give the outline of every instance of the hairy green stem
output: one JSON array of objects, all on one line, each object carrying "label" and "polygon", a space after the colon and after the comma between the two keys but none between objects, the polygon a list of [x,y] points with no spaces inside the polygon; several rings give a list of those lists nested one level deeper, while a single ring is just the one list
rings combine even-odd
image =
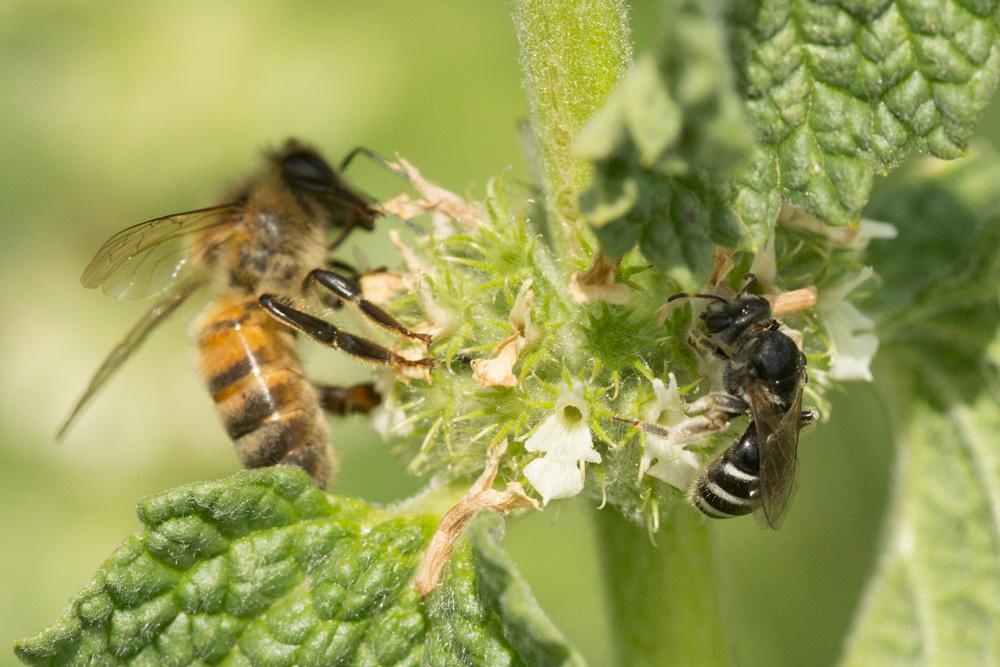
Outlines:
[{"label": "hairy green stem", "polygon": [[516,0],[514,20],[519,42],[525,89],[530,108],[531,123],[541,162],[552,241],[562,256],[575,254],[578,243],[574,242],[586,228],[577,205],[577,198],[592,178],[590,165],[574,153],[573,141],[581,127],[602,104],[631,61],[631,44],[629,33],[627,4],[621,0]]},{"label": "hairy green stem", "polygon": [[728,654],[721,622],[711,544],[706,521],[693,510],[685,507],[678,507],[656,535],[654,545],[645,527],[635,524],[610,507],[594,513],[605,580],[609,619],[619,665],[631,667],[670,665],[708,667],[728,665]]}]

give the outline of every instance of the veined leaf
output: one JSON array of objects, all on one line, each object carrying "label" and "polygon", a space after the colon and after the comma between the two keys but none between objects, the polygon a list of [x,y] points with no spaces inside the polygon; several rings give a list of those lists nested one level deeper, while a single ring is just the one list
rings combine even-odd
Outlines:
[{"label": "veined leaf", "polygon": [[711,242],[737,247],[755,247],[764,241],[778,211],[777,174],[756,168],[764,162],[753,155],[752,133],[743,115],[726,52],[721,20],[712,2],[677,0],[667,3],[663,33],[656,51],[639,59],[577,138],[576,149],[595,164],[594,184],[581,197],[580,206],[610,255],[620,256],[638,242],[648,260],[666,270],[686,269],[704,278],[712,261]]},{"label": "veined leaf", "polygon": [[[900,460],[896,470],[896,486],[884,550],[846,648],[844,665],[987,665],[1000,663],[1000,439],[1000,413],[996,383],[991,392],[984,376],[982,394],[970,403],[961,400],[946,374],[935,379],[933,406],[920,400],[906,413],[907,425],[899,435]],[[905,397],[912,396],[904,385],[894,386]]]},{"label": "veined leaf", "polygon": [[976,119],[994,89],[1000,74],[1000,41],[998,37],[998,3],[990,0],[854,0],[834,3],[811,0],[758,0],[732,3],[734,56],[742,90],[769,168],[780,174],[781,197],[831,225],[853,225],[867,200],[874,175],[885,174],[914,149],[947,159],[958,157],[965,148]]},{"label": "veined leaf", "polygon": [[[880,306],[881,365],[877,377],[890,403],[896,407],[898,455],[896,484],[881,563],[870,585],[845,653],[845,665],[979,665],[1000,663],[1000,438],[1000,354],[1000,215],[995,211],[976,222],[976,213],[1000,203],[994,179],[1000,172],[1000,161],[994,153],[983,150],[965,164],[933,170],[925,164],[896,182],[879,213],[900,225],[899,241],[872,247],[876,269],[888,277],[873,301]],[[933,198],[939,207],[920,206]]]},{"label": "veined leaf", "polygon": [[144,531],[126,540],[53,626],[16,646],[17,656],[27,663],[51,665],[134,664],[327,665],[578,665],[583,663],[539,609],[498,543],[503,522],[497,515],[482,517],[470,527],[470,541],[456,551],[439,587],[423,602],[411,586],[414,571],[437,521],[433,516],[391,515],[355,500],[324,495],[304,473],[288,467],[243,472],[221,481],[189,485],[143,500],[138,507]]}]

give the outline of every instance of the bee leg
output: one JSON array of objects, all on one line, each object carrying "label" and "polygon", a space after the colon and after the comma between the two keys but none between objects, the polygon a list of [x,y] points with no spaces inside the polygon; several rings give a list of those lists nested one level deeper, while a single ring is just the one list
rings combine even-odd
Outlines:
[{"label": "bee leg", "polygon": [[814,408],[806,410],[803,410],[800,415],[799,426],[803,428],[811,425],[818,421],[819,417],[819,411]]},{"label": "bee leg", "polygon": [[380,327],[403,336],[429,343],[431,343],[431,336],[414,332],[406,328],[388,313],[364,298],[359,284],[351,279],[332,271],[320,269],[315,269],[309,275],[308,280],[312,280],[329,290],[340,299],[354,303],[369,320]]},{"label": "bee leg", "polygon": [[367,414],[381,402],[381,396],[376,390],[372,382],[357,384],[347,387],[323,384],[314,385],[319,394],[320,402],[325,411],[331,414],[341,416],[358,413]]},{"label": "bee leg", "polygon": [[431,367],[434,360],[426,358],[415,360],[407,359],[380,345],[364,338],[341,331],[334,325],[282,303],[272,294],[263,294],[258,300],[261,307],[277,320],[303,333],[319,343],[345,352],[370,363],[397,368],[410,367]]},{"label": "bee leg", "polygon": [[332,269],[336,269],[348,275],[351,279],[356,281],[362,276],[362,272],[352,265],[336,258],[331,258],[326,261],[326,266]]},{"label": "bee leg", "polygon": [[749,412],[750,408],[749,404],[741,398],[722,392],[715,392],[707,395],[689,405],[691,412],[703,413],[711,419],[721,422],[727,422],[731,419]]},{"label": "bee leg", "polygon": [[691,342],[693,347],[701,347],[712,353],[719,358],[725,360],[729,360],[731,357],[730,353],[724,348],[706,336],[696,336]]}]

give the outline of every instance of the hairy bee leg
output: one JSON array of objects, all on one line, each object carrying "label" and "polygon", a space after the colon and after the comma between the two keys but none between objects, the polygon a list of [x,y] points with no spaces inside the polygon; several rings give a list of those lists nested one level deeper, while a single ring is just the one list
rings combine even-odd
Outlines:
[{"label": "hairy bee leg", "polygon": [[693,347],[701,347],[712,353],[719,358],[728,361],[732,355],[723,347],[706,336],[693,337],[690,341]]},{"label": "hairy bee leg", "polygon": [[325,411],[331,414],[341,416],[358,413],[367,414],[381,403],[381,396],[375,388],[373,382],[352,385],[347,387],[323,384],[313,384],[319,395],[321,405]]},{"label": "hairy bee leg", "polygon": [[814,408],[801,411],[799,423],[801,429],[817,422],[820,416],[819,411]]},{"label": "hairy bee leg", "polygon": [[362,272],[349,263],[335,258],[330,258],[324,263],[331,269],[335,269],[347,274],[351,279],[357,281],[362,276]]},{"label": "hairy bee leg", "polygon": [[420,340],[425,343],[430,343],[432,339],[429,335],[414,332],[406,328],[388,313],[364,298],[359,284],[351,279],[332,271],[320,269],[314,269],[307,280],[313,280],[332,292],[335,296],[355,304],[367,318],[380,327],[412,339]]},{"label": "hairy bee leg", "polygon": [[690,404],[689,409],[693,412],[706,414],[710,419],[728,422],[731,419],[749,412],[750,408],[749,404],[741,398],[726,393],[716,392],[707,395]]},{"label": "hairy bee leg", "polygon": [[274,295],[264,294],[258,300],[261,307],[273,317],[310,337],[321,344],[340,350],[366,361],[380,365],[399,368],[404,367],[431,367],[434,360],[426,358],[417,360],[407,359],[380,345],[364,338],[340,331],[337,327],[327,322],[282,303]]}]

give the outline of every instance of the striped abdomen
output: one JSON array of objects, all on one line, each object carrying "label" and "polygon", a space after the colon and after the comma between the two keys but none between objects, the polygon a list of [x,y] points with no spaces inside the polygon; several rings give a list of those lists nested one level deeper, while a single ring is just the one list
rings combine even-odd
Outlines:
[{"label": "striped abdomen", "polygon": [[759,478],[759,452],[755,424],[751,421],[746,430],[739,440],[714,459],[693,485],[690,494],[691,502],[701,511],[712,518],[729,518],[749,514],[761,505]]},{"label": "striped abdomen", "polygon": [[331,461],[327,443],[327,429],[315,389],[304,377],[291,331],[266,314],[254,299],[222,298],[210,305],[197,322],[195,329],[199,366],[227,432],[232,439],[244,466],[250,468],[282,464],[295,465],[304,469],[324,487],[331,471]]}]

